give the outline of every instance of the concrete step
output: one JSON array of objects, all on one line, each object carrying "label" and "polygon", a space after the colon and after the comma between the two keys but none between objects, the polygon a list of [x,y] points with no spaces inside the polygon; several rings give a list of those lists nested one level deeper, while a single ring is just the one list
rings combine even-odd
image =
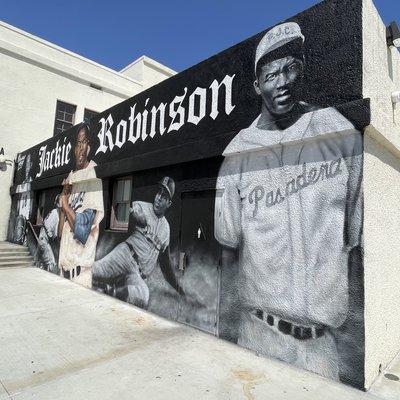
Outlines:
[{"label": "concrete step", "polygon": [[21,255],[5,256],[1,254],[0,255],[0,263],[11,262],[17,261],[26,262],[33,262],[33,257],[28,254],[29,255]]},{"label": "concrete step", "polygon": [[22,245],[14,243],[3,241],[1,242],[0,240],[0,246],[6,246],[19,247],[23,247]]},{"label": "concrete step", "polygon": [[21,247],[0,247],[0,253],[5,252],[28,252],[28,248],[23,246],[19,246]]},{"label": "concrete step", "polygon": [[27,247],[7,242],[0,242],[0,268],[19,267],[28,267],[34,265],[34,261],[32,256],[31,256]]},{"label": "concrete step", "polygon": [[7,242],[0,242],[0,251],[12,251],[27,250],[27,247],[20,245],[15,244]]},{"label": "concrete step", "polygon": [[28,250],[12,251],[0,250],[0,257],[18,256],[30,256],[30,254]]},{"label": "concrete step", "polygon": [[10,261],[4,262],[0,261],[0,270],[1,268],[20,267],[28,267],[33,266],[33,260],[28,262],[26,261]]}]

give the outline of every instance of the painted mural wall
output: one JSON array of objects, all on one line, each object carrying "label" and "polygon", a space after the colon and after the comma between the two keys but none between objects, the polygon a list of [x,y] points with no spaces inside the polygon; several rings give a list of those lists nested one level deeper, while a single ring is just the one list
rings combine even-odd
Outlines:
[{"label": "painted mural wall", "polygon": [[320,4],[221,53],[100,114],[87,124],[81,124],[18,155],[8,239],[31,247],[38,267],[127,302],[234,342],[267,357],[274,357],[330,378],[360,387],[364,386],[364,358],[362,224],[362,186],[363,128],[369,123],[369,104],[362,99],[361,1],[330,1]]}]

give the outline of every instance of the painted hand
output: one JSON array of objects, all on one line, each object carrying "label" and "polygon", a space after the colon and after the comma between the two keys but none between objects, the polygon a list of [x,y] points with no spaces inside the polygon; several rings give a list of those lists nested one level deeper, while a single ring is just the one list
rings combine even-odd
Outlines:
[{"label": "painted hand", "polygon": [[142,208],[139,204],[135,203],[132,203],[132,207],[130,208],[130,212],[133,222],[135,226],[138,226],[143,228],[147,226],[146,216],[145,215]]}]

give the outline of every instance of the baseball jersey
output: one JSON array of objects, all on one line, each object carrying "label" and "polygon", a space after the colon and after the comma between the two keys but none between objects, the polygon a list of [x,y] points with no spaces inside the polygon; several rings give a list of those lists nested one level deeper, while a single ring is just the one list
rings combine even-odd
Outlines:
[{"label": "baseball jersey", "polygon": [[170,238],[170,228],[168,222],[164,216],[160,218],[154,213],[153,204],[136,200],[132,205],[133,206],[137,205],[141,207],[142,211],[146,218],[146,226],[142,227],[136,226],[131,236],[126,240],[133,248],[137,254],[141,271],[147,276],[151,274],[156,266],[160,252],[164,252],[167,247],[168,247]]},{"label": "baseball jersey", "polygon": [[59,217],[59,213],[57,208],[53,208],[46,217],[43,222],[43,225],[47,234],[49,238],[53,239],[57,237],[58,231]]},{"label": "baseball jersey", "polygon": [[239,283],[242,305],[246,310],[259,309],[296,323],[325,325],[335,327],[340,326],[346,318],[348,306],[348,255],[351,248],[361,244],[362,214],[361,178],[362,168],[362,137],[360,132],[334,108],[326,108],[306,113],[293,125],[283,131],[262,129],[257,126],[258,118],[248,128],[241,130],[222,153],[225,157],[219,173],[217,187],[223,194],[216,198],[215,237],[224,246],[239,249]]},{"label": "baseball jersey", "polygon": [[69,206],[77,213],[81,213],[88,209],[96,210],[95,217],[92,224],[90,233],[84,245],[74,237],[74,233],[71,229],[67,220],[65,220],[62,233],[60,244],[59,265],[66,270],[70,270],[78,266],[85,267],[91,267],[95,258],[96,247],[99,231],[99,225],[104,215],[102,184],[101,179],[96,178],[96,173],[94,167],[97,165],[91,160],[88,167],[84,169],[70,172],[66,181],[72,185],[72,189],[69,198]]},{"label": "baseball jersey", "polygon": [[18,215],[21,215],[28,219],[30,218],[32,199],[32,197],[31,192],[23,192],[20,196],[20,198],[18,204]]}]

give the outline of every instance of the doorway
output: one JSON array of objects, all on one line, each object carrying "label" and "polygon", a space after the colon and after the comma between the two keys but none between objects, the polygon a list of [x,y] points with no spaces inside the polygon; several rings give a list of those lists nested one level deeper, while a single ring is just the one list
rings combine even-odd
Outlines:
[{"label": "doorway", "polygon": [[220,277],[220,262],[221,248],[214,236],[214,214],[216,189],[181,192],[181,215],[179,268],[181,276],[180,281],[186,295],[180,297],[178,308],[178,321],[195,327],[215,335],[218,335]]}]

